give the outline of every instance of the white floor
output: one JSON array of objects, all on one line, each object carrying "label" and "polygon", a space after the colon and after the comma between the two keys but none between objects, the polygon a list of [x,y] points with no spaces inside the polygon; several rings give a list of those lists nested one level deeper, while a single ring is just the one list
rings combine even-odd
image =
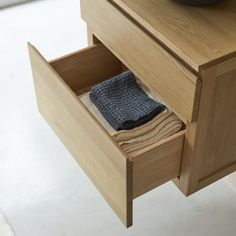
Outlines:
[{"label": "white floor", "polygon": [[9,226],[9,225],[5,218],[0,211],[0,236],[14,236],[14,234]]},{"label": "white floor", "polygon": [[0,207],[17,236],[123,236],[127,235],[140,236],[170,236],[174,235],[189,236],[235,236],[236,226],[236,194],[227,186],[223,182],[219,182],[200,192],[188,198],[184,197],[172,183],[168,183],[136,200],[134,204],[134,227],[125,229],[112,211],[42,118],[37,112],[29,61],[26,46],[27,40],[34,44],[48,60],[76,50],[86,46],[86,26],[80,19],[79,0],[43,0],[0,11],[0,164]]}]

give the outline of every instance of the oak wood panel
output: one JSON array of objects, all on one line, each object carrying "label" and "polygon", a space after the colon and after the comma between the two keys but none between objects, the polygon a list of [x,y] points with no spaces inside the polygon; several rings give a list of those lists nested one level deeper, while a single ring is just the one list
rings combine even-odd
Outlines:
[{"label": "oak wood panel", "polygon": [[151,33],[154,37],[167,47],[171,51],[193,68],[197,72],[199,71],[199,67],[204,64],[215,60],[235,51],[236,45],[236,0],[225,0],[218,4],[202,8],[187,6],[180,4],[178,4],[171,0],[109,0],[117,5],[147,31]]},{"label": "oak wood panel", "polygon": [[88,46],[91,46],[95,44],[94,41],[94,36],[91,29],[90,29],[88,25],[87,26],[87,40]]},{"label": "oak wood panel", "polygon": [[[215,172],[226,166],[231,164],[236,163],[236,78],[236,67],[233,68],[235,69],[230,72],[220,76],[218,76],[214,79],[208,79],[205,86],[206,87],[204,91],[207,90],[207,97],[204,96],[205,100],[202,110],[204,114],[204,127],[202,127],[200,135],[202,136],[201,141],[199,140],[197,155],[203,155],[208,158],[202,158],[200,174],[200,178],[203,179]],[[211,76],[211,74],[207,73],[207,76]],[[206,134],[208,138],[204,138]]]},{"label": "oak wood panel", "polygon": [[199,97],[200,97],[200,80],[188,70],[179,62],[176,60],[155,41],[111,4],[106,0],[100,0],[96,1],[90,0],[81,0],[81,13],[84,20],[88,23],[89,27],[94,33],[124,64],[136,74],[144,84],[156,91],[161,99],[165,101],[168,106],[180,116],[182,120],[187,120],[192,121],[197,119]]},{"label": "oak wood panel", "polygon": [[179,176],[182,158],[182,151],[185,131],[182,131],[169,138],[162,141],[154,145],[157,147],[149,147],[149,150],[145,150],[143,153],[136,156],[132,158],[133,164],[133,199],[157,187],[162,184],[175,178]]},{"label": "oak wood panel", "polygon": [[89,87],[101,82],[105,79],[108,79],[122,72],[122,64],[106,47],[101,44],[99,44],[70,54],[53,60],[50,64],[70,87],[73,91],[77,91],[83,88]]},{"label": "oak wood panel", "polygon": [[[122,221],[127,227],[132,225],[132,164],[127,158],[125,154],[121,151],[116,143],[111,139],[107,133],[80,102],[76,95],[59,75],[40,54],[34,47],[29,44],[29,50],[31,61],[34,80],[39,110],[55,132],[65,145],[89,177]],[[89,62],[86,66],[91,69]]]},{"label": "oak wood panel", "polygon": [[92,31],[87,24],[87,38],[88,46],[92,46],[92,45],[100,43],[100,42],[95,36]]},{"label": "oak wood panel", "polygon": [[182,158],[181,170],[179,178],[174,178],[174,182],[183,193],[187,196],[191,194],[191,187],[193,186],[192,175],[193,171],[195,168],[196,163],[196,159],[194,155],[194,151],[196,135],[197,126],[197,122],[193,123],[188,123],[186,127],[184,144]]},{"label": "oak wood panel", "polygon": [[[200,72],[203,79],[202,95],[201,100],[198,120],[195,127],[189,126],[191,135],[186,140],[193,140],[192,144],[188,146],[190,151],[189,156],[183,155],[183,160],[182,171],[179,184],[184,186],[186,193],[190,194],[231,173],[236,170],[236,121],[236,91],[236,65],[236,52],[234,56],[226,61],[221,62],[217,65],[213,65],[207,68],[203,67]],[[219,69],[224,68],[223,72]]]}]

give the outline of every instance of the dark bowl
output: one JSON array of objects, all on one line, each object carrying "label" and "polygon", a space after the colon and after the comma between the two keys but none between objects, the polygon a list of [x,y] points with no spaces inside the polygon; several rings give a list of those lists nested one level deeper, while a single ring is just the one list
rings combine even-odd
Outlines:
[{"label": "dark bowl", "polygon": [[196,6],[200,6],[209,5],[222,1],[220,0],[173,0],[176,2],[189,5]]}]

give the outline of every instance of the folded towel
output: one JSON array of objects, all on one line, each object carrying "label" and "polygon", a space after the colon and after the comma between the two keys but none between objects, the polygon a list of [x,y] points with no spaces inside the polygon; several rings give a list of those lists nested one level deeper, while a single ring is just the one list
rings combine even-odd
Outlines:
[{"label": "folded towel", "polygon": [[140,150],[151,145],[171,136],[180,131],[182,127],[182,123],[180,119],[172,112],[167,109],[164,111],[149,122],[143,125],[132,130],[125,130],[117,132],[113,136],[116,141],[125,152],[130,156],[135,156],[135,153]]},{"label": "folded towel", "polygon": [[[171,136],[180,131],[182,127],[182,123],[180,119],[173,113],[167,109],[166,109],[146,124],[142,125],[131,130],[115,131],[104,118],[96,107],[89,98],[89,93],[86,93],[82,95],[81,94],[80,99],[83,103],[96,118],[99,122],[130,157],[136,156],[141,150],[162,140]],[[148,97],[151,94],[147,91]],[[143,90],[146,91],[144,87]]]},{"label": "folded towel", "polygon": [[[79,96],[79,98],[82,102],[96,118],[99,122],[106,130],[112,137],[117,131],[111,127],[111,126],[107,121],[102,115],[98,109],[90,99],[89,96],[90,92],[87,92]],[[159,102],[161,101],[151,93],[150,90],[145,87],[145,85],[144,85],[138,81],[137,81],[140,88],[146,93],[148,97],[152,98],[154,101]],[[119,130],[118,132],[120,132]]]},{"label": "folded towel", "polygon": [[90,94],[90,99],[96,106],[103,116],[116,131],[123,130],[129,130],[139,126],[149,121],[165,109],[164,105],[148,97],[138,85],[135,77],[132,72],[128,71],[111,79],[94,86]]},{"label": "folded towel", "polygon": [[172,112],[167,109],[164,110],[164,111],[147,123],[131,130],[125,130],[116,132],[112,134],[112,135],[116,141],[117,142],[122,142],[128,140],[132,140],[132,139],[146,134],[153,131],[154,130],[156,126],[160,124],[172,114]]}]

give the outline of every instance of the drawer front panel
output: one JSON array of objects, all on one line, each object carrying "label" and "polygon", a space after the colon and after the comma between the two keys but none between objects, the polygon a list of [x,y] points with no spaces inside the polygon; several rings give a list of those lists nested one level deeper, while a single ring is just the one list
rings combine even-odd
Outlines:
[{"label": "drawer front panel", "polygon": [[197,118],[199,98],[200,94],[200,83],[199,79],[184,67],[167,52],[153,39],[141,29],[107,0],[100,0],[96,1],[92,0],[81,0],[81,13],[83,18],[87,23],[89,27],[99,39],[130,69],[150,88],[157,92],[158,96],[174,111],[184,120],[193,121]]},{"label": "drawer front panel", "polygon": [[[106,132],[101,127],[80,102],[77,97],[52,67],[40,54],[33,46],[29,45],[29,49],[33,74],[39,110],[57,135],[65,145],[110,205],[126,226],[132,225],[132,164],[120,150]],[[99,52],[98,48],[93,48],[95,54]],[[96,56],[94,59],[98,59]],[[97,63],[99,64],[99,59]]]},{"label": "drawer front panel", "polygon": [[182,131],[165,140],[160,142],[160,144],[156,147],[154,147],[140,155],[136,156],[133,160],[133,199],[175,178],[180,175],[180,168],[182,160],[182,152],[185,134],[185,131]]}]

